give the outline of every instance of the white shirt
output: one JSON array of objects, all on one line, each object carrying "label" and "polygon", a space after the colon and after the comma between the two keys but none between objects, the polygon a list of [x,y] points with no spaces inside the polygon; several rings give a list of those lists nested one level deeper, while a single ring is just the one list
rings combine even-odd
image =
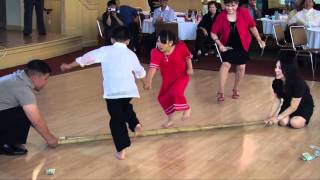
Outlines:
[{"label": "white shirt", "polygon": [[108,99],[128,98],[133,97],[140,97],[135,81],[135,77],[139,79],[145,77],[146,73],[144,69],[141,65],[135,53],[128,49],[126,45],[122,43],[117,42],[110,46],[105,46],[87,53],[84,56],[76,58],[76,62],[82,67],[86,65],[90,65],[96,63],[101,63],[103,79],[103,83],[104,93],[103,98]]},{"label": "white shirt", "polygon": [[320,27],[320,11],[316,10],[312,8],[308,10],[306,9],[304,9],[300,11],[295,15],[288,21],[289,25],[297,23],[298,24],[302,24],[302,25],[310,27],[310,26],[315,27]]},{"label": "white shirt", "polygon": [[160,17],[161,17],[164,22],[173,22],[176,18],[176,16],[174,10],[168,6],[166,6],[166,8],[162,11],[161,7],[158,8],[154,10],[153,19],[153,24],[155,24],[157,19]]}]

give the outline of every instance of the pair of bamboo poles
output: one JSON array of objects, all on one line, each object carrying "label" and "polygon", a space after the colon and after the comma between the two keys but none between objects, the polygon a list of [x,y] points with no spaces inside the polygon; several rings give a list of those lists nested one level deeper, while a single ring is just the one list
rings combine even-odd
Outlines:
[{"label": "pair of bamboo poles", "polygon": [[[163,129],[157,129],[141,131],[143,132],[137,136],[139,137],[154,136],[158,135],[162,135],[180,133],[188,132],[203,131],[217,129],[229,128],[240,127],[248,126],[261,125],[265,125],[265,121],[253,121],[249,122],[234,123],[226,124],[218,124],[212,125],[198,126],[182,127],[178,127]],[[100,134],[96,135],[78,136],[67,136],[59,137],[59,141],[58,144],[71,144],[89,142],[105,140],[112,139],[112,138],[111,134]],[[130,136],[133,137],[132,133]]]}]

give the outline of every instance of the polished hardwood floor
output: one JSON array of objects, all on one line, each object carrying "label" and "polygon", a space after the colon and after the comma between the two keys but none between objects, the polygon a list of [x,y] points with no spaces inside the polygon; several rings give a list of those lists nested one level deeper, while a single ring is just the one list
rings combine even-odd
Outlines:
[{"label": "polished hardwood floor", "polygon": [[46,42],[54,40],[65,37],[59,33],[56,33],[48,32],[47,35],[38,35],[36,31],[32,33],[32,34],[28,36],[24,36],[22,32],[23,31],[11,30],[7,30],[9,31],[4,30],[0,30],[0,45],[5,47],[9,49],[10,48],[11,48],[33,44]]},{"label": "polished hardwood floor", "polygon": [[[296,130],[274,126],[266,128],[260,125],[256,126],[223,129],[138,138],[127,151],[126,159],[121,161],[112,156],[115,150],[112,140],[59,146],[54,149],[48,148],[38,134],[31,128],[27,146],[29,152],[26,156],[16,157],[0,155],[0,179],[320,179],[320,158],[307,162],[300,160],[299,156],[304,152],[313,152],[308,146],[312,144],[320,146],[319,102],[320,94],[320,82],[308,82],[316,104],[315,110],[310,123],[308,127]],[[51,77],[46,88],[37,94],[39,106],[51,130],[58,136],[87,135],[109,133],[108,121],[109,117],[104,100],[102,98],[101,76],[100,67],[94,67]],[[218,72],[201,70],[195,70],[195,75],[191,77],[186,93],[189,102],[192,108],[192,118],[188,121],[180,121],[178,116],[175,122],[176,127],[224,123],[242,122],[264,120],[270,108],[272,96],[271,82],[273,78],[264,76],[246,75],[241,86],[241,98],[237,100],[231,99],[231,92],[234,74],[230,74],[226,89],[226,101],[218,104],[215,99],[215,94],[217,90]],[[157,94],[161,83],[161,79],[158,73],[154,80],[152,91],[144,91],[141,83],[137,81],[141,94],[141,98],[133,100],[134,108],[145,130],[161,128],[165,116],[157,101]],[[45,174],[45,170],[49,168],[56,168],[56,173],[51,176]]]}]

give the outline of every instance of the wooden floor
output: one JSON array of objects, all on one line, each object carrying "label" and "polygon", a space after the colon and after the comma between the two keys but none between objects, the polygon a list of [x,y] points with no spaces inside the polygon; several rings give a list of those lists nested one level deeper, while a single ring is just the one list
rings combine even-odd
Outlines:
[{"label": "wooden floor", "polygon": [[58,39],[66,36],[64,36],[58,33],[54,33],[48,32],[47,35],[43,36],[44,35],[38,35],[37,32],[33,32],[30,36],[24,36],[22,32],[23,31],[11,30],[6,31],[2,30],[2,32],[0,29],[0,46],[3,46],[7,48],[10,48],[22,46],[33,44],[46,42]]},{"label": "wooden floor", "polygon": [[[126,160],[120,161],[115,159],[113,155],[115,149],[112,141],[104,141],[60,146],[54,149],[47,148],[44,142],[34,130],[30,131],[27,147],[29,151],[28,155],[20,157],[0,156],[0,179],[320,179],[320,158],[308,163],[298,159],[303,152],[312,152],[308,146],[312,144],[320,146],[319,102],[320,94],[320,82],[308,82],[315,100],[316,108],[309,127],[297,131],[289,128],[256,126],[187,133],[170,135],[139,138],[127,151]],[[102,98],[102,93],[100,67],[96,67],[51,77],[48,86],[38,94],[38,102],[51,130],[58,136],[98,134],[109,132],[108,120],[109,116],[107,112],[105,103]],[[215,101],[218,73],[213,71],[196,70],[189,84],[186,95],[192,108],[192,118],[187,122],[176,121],[176,126],[187,126],[264,120],[270,107],[272,94],[271,83],[273,78],[260,76],[246,75],[241,86],[241,97],[238,101],[230,98],[233,79],[233,73],[230,77],[226,90],[227,96],[225,102],[219,104]],[[158,73],[153,84],[153,91],[144,91],[139,83],[141,98],[133,101],[135,110],[143,125],[144,129],[158,129],[166,118],[157,101],[157,95],[160,85],[160,77]],[[49,168],[56,168],[55,175],[51,176],[45,175],[45,170]]]}]

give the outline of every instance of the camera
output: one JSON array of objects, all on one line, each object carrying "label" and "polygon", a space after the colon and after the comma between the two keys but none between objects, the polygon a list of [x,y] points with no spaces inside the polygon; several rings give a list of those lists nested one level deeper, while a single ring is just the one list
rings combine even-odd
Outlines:
[{"label": "camera", "polygon": [[111,12],[116,12],[116,8],[108,8],[108,11]]}]

